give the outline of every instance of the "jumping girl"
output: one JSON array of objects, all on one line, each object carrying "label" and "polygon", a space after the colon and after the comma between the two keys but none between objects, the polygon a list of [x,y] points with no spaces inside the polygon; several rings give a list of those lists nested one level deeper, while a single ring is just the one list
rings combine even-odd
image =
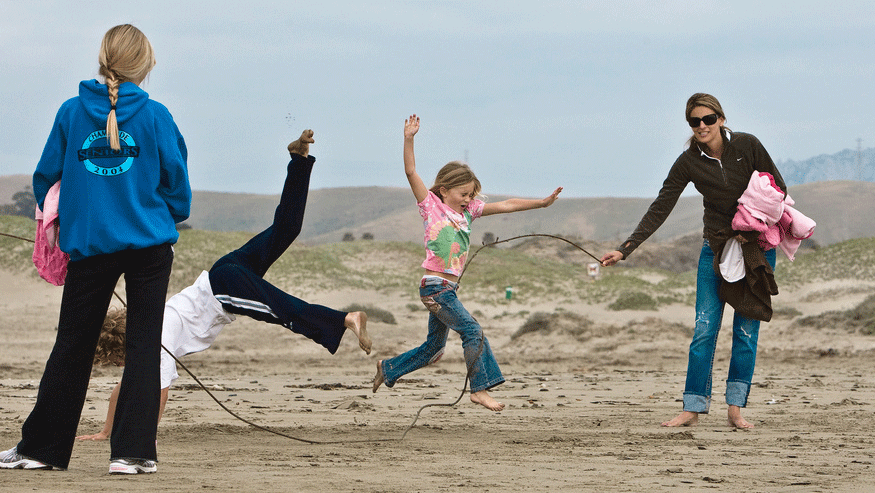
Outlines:
[{"label": "jumping girl", "polygon": [[390,388],[402,376],[435,362],[442,356],[449,330],[457,331],[461,337],[470,380],[470,400],[493,411],[501,411],[505,406],[491,397],[486,390],[505,382],[482,328],[462,305],[457,296],[458,282],[466,261],[469,247],[470,225],[473,220],[481,216],[547,207],[553,204],[562,190],[561,186],[545,199],[525,199],[515,198],[489,204],[476,198],[481,190],[481,184],[467,165],[456,161],[446,164],[439,172],[431,189],[427,188],[416,171],[414,153],[414,137],[420,126],[420,118],[414,114],[404,122],[404,162],[405,172],[424,221],[426,258],[422,265],[425,272],[420,284],[420,298],[429,311],[428,336],[424,344],[393,358],[379,361],[373,384],[373,393],[384,383]]}]

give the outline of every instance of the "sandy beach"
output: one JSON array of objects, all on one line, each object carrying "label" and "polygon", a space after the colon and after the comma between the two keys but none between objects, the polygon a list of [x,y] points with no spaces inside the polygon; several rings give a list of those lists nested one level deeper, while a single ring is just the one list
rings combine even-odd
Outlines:
[{"label": "sandy beach", "polygon": [[[466,302],[484,327],[508,382],[492,391],[508,407],[496,414],[461,398],[456,406],[465,378],[459,338],[452,334],[443,360],[373,394],[370,389],[376,362],[422,343],[427,312],[411,307],[411,293],[329,290],[309,292],[307,300],[338,307],[354,302],[374,303],[396,315],[396,324],[372,320],[369,327],[375,350],[367,357],[349,332],[336,356],[284,328],[241,318],[226,328],[211,349],[182,359],[221,404],[245,419],[288,436],[281,436],[250,426],[225,411],[181,369],[159,429],[159,473],[134,477],[108,476],[109,443],[78,442],[68,471],[3,471],[0,480],[4,491],[353,491],[357,492],[542,491],[723,491],[780,492],[870,491],[875,477],[875,387],[871,374],[875,337],[841,327],[803,329],[792,319],[855,307],[875,290],[875,281],[836,280],[799,285],[780,293],[773,303],[796,316],[777,316],[761,329],[757,369],[745,417],[757,427],[744,432],[727,426],[723,395],[729,352],[726,320],[714,364],[714,395],[711,410],[692,428],[663,428],[659,424],[680,412],[693,309],[681,303],[652,311],[611,311],[605,303],[566,305],[561,301],[528,297],[480,306]],[[3,321],[0,349],[0,437],[3,450],[14,445],[35,398],[43,366],[53,342],[61,291],[31,274],[0,271],[0,310]],[[119,368],[95,368],[79,431],[94,434],[102,427],[110,391],[121,375]],[[534,312],[555,313],[559,306],[586,319],[558,318],[550,330],[513,336]]]}]

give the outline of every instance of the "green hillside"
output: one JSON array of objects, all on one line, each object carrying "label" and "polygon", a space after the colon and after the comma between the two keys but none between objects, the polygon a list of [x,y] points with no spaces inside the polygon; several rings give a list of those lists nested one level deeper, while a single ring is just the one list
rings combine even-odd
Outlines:
[{"label": "green hillside", "polygon": [[[656,306],[672,303],[691,304],[696,279],[692,271],[678,273],[647,267],[603,269],[598,280],[588,276],[585,263],[589,261],[581,256],[538,252],[525,248],[472,248],[473,256],[462,279],[462,286],[467,298],[483,303],[499,303],[506,286],[513,286],[515,300],[548,299],[568,305],[596,303],[619,300],[624,292],[647,297],[639,303]],[[403,293],[418,302],[413,287],[421,275],[422,247],[413,242],[386,242],[354,241],[311,246],[293,245],[268,272],[267,279],[281,288],[302,295],[329,290],[368,290],[393,296]],[[781,254],[776,276],[780,287],[842,279],[875,280],[875,238],[863,238],[846,241],[800,255],[795,262],[789,262]],[[250,233],[185,230],[175,248],[176,254],[169,293],[177,292],[192,282],[202,270],[208,269],[217,258],[239,246],[251,237]],[[31,260],[33,243],[0,236],[0,270],[37,276]],[[31,239],[35,222],[21,217],[0,216],[0,232]]]}]

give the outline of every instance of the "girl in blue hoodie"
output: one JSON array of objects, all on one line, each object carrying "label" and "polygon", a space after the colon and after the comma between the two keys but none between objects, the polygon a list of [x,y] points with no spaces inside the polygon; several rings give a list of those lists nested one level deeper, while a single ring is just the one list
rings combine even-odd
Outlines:
[{"label": "girl in blue hoodie", "polygon": [[59,222],[60,249],[70,255],[55,344],[45,368],[34,408],[22,427],[22,439],[15,447],[0,454],[0,468],[47,469],[68,467],[92,368],[96,345],[113,291],[122,273],[125,277],[127,308],[126,359],[111,438],[110,473],[147,473],[156,471],[156,434],[159,404],[159,361],[163,310],[173,258],[172,245],[179,239],[175,225],[189,216],[191,198],[185,142],[168,110],[138,87],[156,63],[152,48],[144,34],[132,25],[119,25],[109,30],[103,38],[99,58],[101,81],[81,81],[78,94],[60,107],[33,178],[33,190],[40,209],[50,187],[60,180]]}]

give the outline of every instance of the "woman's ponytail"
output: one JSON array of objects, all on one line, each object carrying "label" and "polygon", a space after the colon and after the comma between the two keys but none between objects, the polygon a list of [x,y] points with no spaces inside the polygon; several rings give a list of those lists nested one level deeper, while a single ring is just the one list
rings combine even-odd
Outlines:
[{"label": "woman's ponytail", "polygon": [[99,74],[104,77],[108,91],[110,103],[110,110],[107,117],[106,129],[107,139],[112,149],[117,150],[121,149],[116,107],[119,97],[119,88],[122,83],[129,81],[138,84],[143,81],[156,63],[152,47],[145,35],[137,28],[129,24],[124,24],[111,28],[105,35],[102,42],[99,57]]},{"label": "woman's ponytail", "polygon": [[121,148],[118,130],[118,126],[116,108],[116,104],[118,100],[119,81],[112,75],[106,76],[106,83],[109,95],[110,105],[110,112],[108,113],[106,127],[106,136],[112,150],[120,150]]}]

